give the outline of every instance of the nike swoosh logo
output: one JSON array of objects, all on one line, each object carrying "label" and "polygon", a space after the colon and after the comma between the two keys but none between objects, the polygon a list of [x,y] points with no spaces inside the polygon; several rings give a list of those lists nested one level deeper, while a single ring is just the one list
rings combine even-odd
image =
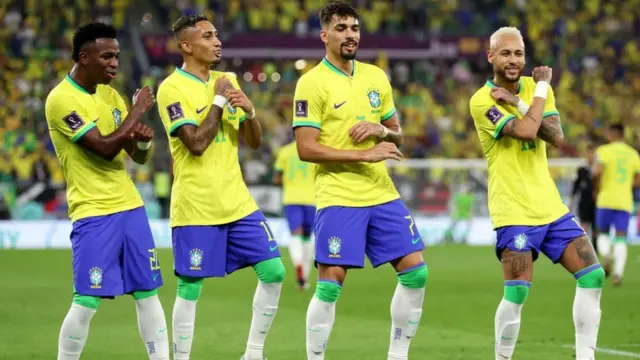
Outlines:
[{"label": "nike swoosh logo", "polygon": [[186,340],[192,337],[190,336],[182,336],[182,335],[178,337],[182,340]]},{"label": "nike swoosh logo", "polygon": [[277,243],[276,245],[270,245],[269,249],[271,252],[275,251],[278,247]]},{"label": "nike swoosh logo", "polygon": [[412,242],[412,244],[416,244],[421,241],[421,238],[419,237],[411,240]]},{"label": "nike swoosh logo", "polygon": [[158,332],[160,334],[166,331],[166,328],[161,328],[163,329],[159,329]]},{"label": "nike swoosh logo", "polygon": [[98,118],[93,121],[95,123],[100,119]]},{"label": "nike swoosh logo", "polygon": [[339,108],[347,102],[348,101],[343,101],[342,103],[334,104],[334,109],[338,109]]},{"label": "nike swoosh logo", "polygon": [[320,332],[321,330],[322,329],[312,328],[309,327],[308,330],[312,332]]},{"label": "nike swoosh logo", "polygon": [[413,325],[417,324],[420,322],[418,321],[408,321],[408,324]]},{"label": "nike swoosh logo", "polygon": [[160,274],[155,274],[152,279],[153,279],[153,282],[155,282],[157,278]]},{"label": "nike swoosh logo", "polygon": [[199,114],[207,108],[207,106],[204,106],[204,107],[200,109],[196,109],[196,113]]},{"label": "nike swoosh logo", "polygon": [[71,336],[67,337],[71,340],[75,340],[78,341],[82,339],[83,338],[82,336],[78,337]]}]

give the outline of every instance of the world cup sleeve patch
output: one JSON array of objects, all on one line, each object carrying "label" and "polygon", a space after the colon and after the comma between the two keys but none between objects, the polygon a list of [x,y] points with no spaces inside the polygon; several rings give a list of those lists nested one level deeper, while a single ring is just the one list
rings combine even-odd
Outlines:
[{"label": "world cup sleeve patch", "polygon": [[485,114],[485,117],[494,124],[497,124],[499,120],[503,118],[504,114],[495,106],[490,107]]},{"label": "world cup sleeve patch", "polygon": [[184,118],[184,113],[182,109],[181,104],[177,102],[167,106],[167,110],[169,117],[170,121],[175,121],[179,119]]},{"label": "world cup sleeve patch", "polygon": [[74,132],[81,128],[84,124],[84,122],[78,114],[74,111],[73,112],[69,114],[63,118],[64,123],[68,126],[70,130],[74,131]]},{"label": "world cup sleeve patch", "polygon": [[295,114],[296,117],[308,117],[308,104],[307,100],[297,100],[296,99],[295,104],[296,109]]}]

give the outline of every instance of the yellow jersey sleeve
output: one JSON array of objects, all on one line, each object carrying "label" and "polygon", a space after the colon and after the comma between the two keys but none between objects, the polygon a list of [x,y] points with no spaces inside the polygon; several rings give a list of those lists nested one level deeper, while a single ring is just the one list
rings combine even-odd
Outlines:
[{"label": "yellow jersey sleeve", "polygon": [[284,169],[286,165],[286,159],[287,161],[285,154],[286,150],[285,146],[278,151],[278,152],[274,166],[274,167],[276,171],[280,172],[284,171]]},{"label": "yellow jersey sleeve", "polygon": [[382,115],[380,119],[382,123],[383,122],[391,118],[396,112],[393,96],[393,91],[390,83],[385,73],[381,69],[381,77],[383,77],[384,85],[381,92],[381,113]]},{"label": "yellow jersey sleeve", "polygon": [[543,117],[551,116],[555,115],[559,115],[559,112],[556,107],[555,98],[553,90],[549,85],[549,89],[548,91],[543,114]]},{"label": "yellow jersey sleeve", "polygon": [[189,124],[197,126],[198,124],[195,112],[195,109],[191,108],[184,93],[171,84],[167,84],[159,88],[157,99],[159,111],[163,124],[169,136],[176,136],[176,132],[179,127]]},{"label": "yellow jersey sleeve", "polygon": [[[236,89],[241,90],[241,88],[237,80],[237,78],[234,73],[231,75],[224,75],[227,76],[234,87]],[[239,119],[239,123],[242,124],[246,119],[246,114],[243,109],[238,107],[237,109],[237,113],[236,113]]]},{"label": "yellow jersey sleeve", "polygon": [[502,128],[510,121],[517,117],[513,114],[512,114],[502,106],[494,102],[492,103],[484,101],[485,102],[478,101],[473,97],[470,102],[470,111],[478,130],[485,132],[490,135],[495,139],[499,139],[501,136]]},{"label": "yellow jersey sleeve", "polygon": [[320,129],[321,127],[322,117],[324,105],[324,100],[318,87],[312,78],[306,76],[302,76],[297,83],[294,95],[293,123],[293,127],[314,127]]},{"label": "yellow jersey sleeve", "polygon": [[85,134],[92,129],[96,127],[96,125],[87,113],[85,109],[77,100],[72,97],[63,97],[57,96],[48,100],[45,105],[45,111],[47,120],[50,128],[59,132],[75,143]]}]

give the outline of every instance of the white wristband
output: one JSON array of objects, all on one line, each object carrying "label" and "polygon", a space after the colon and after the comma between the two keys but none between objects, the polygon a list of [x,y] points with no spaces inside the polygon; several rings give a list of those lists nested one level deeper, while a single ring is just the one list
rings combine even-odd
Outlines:
[{"label": "white wristband", "polygon": [[256,115],[255,107],[253,107],[251,112],[248,114],[246,114],[246,118],[247,120],[251,120],[255,119]]},{"label": "white wristband", "polygon": [[521,115],[524,116],[528,111],[530,106],[525,102],[521,99],[520,99],[517,105],[517,108]]},{"label": "white wristband", "polygon": [[534,97],[538,97],[542,98],[546,100],[549,86],[549,83],[545,81],[538,81],[534,92]]},{"label": "white wristband", "polygon": [[151,146],[151,141],[147,142],[143,142],[139,141],[137,143],[137,147],[141,150],[148,150]]},{"label": "white wristband", "polygon": [[222,109],[224,109],[224,108],[227,103],[227,99],[223,96],[219,95],[215,95],[213,102],[213,105],[217,106]]},{"label": "white wristband", "polygon": [[382,135],[381,133],[378,137],[381,139],[383,139],[387,137],[389,133],[389,129],[385,126],[381,124],[380,125],[383,129]]}]

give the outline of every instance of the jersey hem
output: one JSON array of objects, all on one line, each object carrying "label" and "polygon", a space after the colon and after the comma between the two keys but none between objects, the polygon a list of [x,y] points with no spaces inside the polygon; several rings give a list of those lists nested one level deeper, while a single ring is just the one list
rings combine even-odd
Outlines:
[{"label": "jersey hem", "polygon": [[75,143],[90,130],[96,127],[96,124],[92,122],[86,126],[79,132],[72,137],[71,141],[74,143]]},{"label": "jersey hem", "polygon": [[294,122],[292,126],[292,128],[303,127],[313,127],[318,129],[322,128],[321,127],[320,123],[315,122],[311,121],[301,121],[297,122]]},{"label": "jersey hem", "polygon": [[330,207],[337,206],[352,208],[362,208],[375,206],[382,205],[402,198],[399,194],[392,197],[382,198],[382,200],[377,200],[372,202],[359,204],[334,203],[320,204],[316,205],[316,209],[319,210]]},{"label": "jersey hem", "polygon": [[105,216],[112,215],[127,211],[133,210],[144,206],[144,202],[142,200],[139,204],[120,207],[116,210],[110,210],[91,212],[86,214],[75,216],[70,216],[71,223],[87,218],[101,216]]},{"label": "jersey hem", "polygon": [[497,229],[505,227],[522,226],[534,227],[535,226],[545,226],[551,224],[568,215],[572,213],[568,210],[564,212],[559,216],[550,217],[546,219],[537,221],[511,221],[502,223],[502,222],[498,225],[494,223],[493,226],[493,230],[497,230]]},{"label": "jersey hem", "polygon": [[390,119],[397,111],[394,107],[392,110],[385,114],[386,115],[381,116],[381,122],[383,122]]},{"label": "jersey hem", "polygon": [[495,139],[499,139],[502,137],[502,133],[501,133],[503,128],[508,122],[513,120],[514,118],[515,120],[515,116],[511,115],[512,116],[509,116],[498,126],[494,132],[493,137]]},{"label": "jersey hem", "polygon": [[219,226],[229,224],[242,219],[250,215],[255,212],[260,210],[257,205],[251,208],[251,210],[247,211],[240,214],[242,215],[225,218],[221,220],[205,221],[207,220],[199,221],[184,221],[173,220],[171,218],[168,225],[172,228],[190,226]]},{"label": "jersey hem", "polygon": [[598,206],[597,203],[595,207],[597,211],[598,210],[604,210],[621,211],[626,212],[630,214],[633,214],[633,207],[630,208],[632,209],[626,208],[615,207],[609,206]]},{"label": "jersey hem", "polygon": [[198,124],[195,120],[191,119],[185,119],[177,122],[171,126],[169,130],[169,134],[172,136],[176,136],[175,133],[177,129],[184,125],[188,124],[198,126]]},{"label": "jersey hem", "polygon": [[296,201],[298,202],[283,202],[282,205],[285,206],[314,206],[315,208],[315,203],[313,202],[302,202]]}]

